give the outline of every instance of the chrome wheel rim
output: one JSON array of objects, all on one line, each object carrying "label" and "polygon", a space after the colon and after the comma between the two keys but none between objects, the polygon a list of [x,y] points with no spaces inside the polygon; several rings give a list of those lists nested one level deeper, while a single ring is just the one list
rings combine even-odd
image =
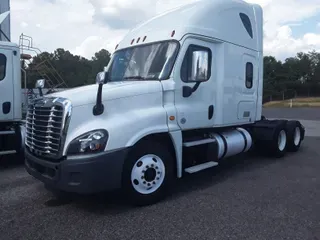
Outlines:
[{"label": "chrome wheel rim", "polygon": [[286,139],[287,141],[285,130],[281,130],[278,136],[278,148],[281,152],[282,151],[285,149],[286,145]]},{"label": "chrome wheel rim", "polygon": [[159,156],[153,154],[149,154],[143,156],[135,162],[131,172],[131,182],[134,189],[138,192],[142,194],[150,194],[154,192],[159,189],[163,182],[165,177],[165,166],[162,160]]},{"label": "chrome wheel rim", "polygon": [[294,133],[294,145],[297,146],[299,145],[301,138],[301,132],[299,127],[296,127]]}]

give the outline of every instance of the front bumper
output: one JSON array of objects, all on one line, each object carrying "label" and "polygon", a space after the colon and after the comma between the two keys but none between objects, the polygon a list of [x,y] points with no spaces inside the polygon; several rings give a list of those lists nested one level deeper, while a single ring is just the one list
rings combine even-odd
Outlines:
[{"label": "front bumper", "polygon": [[92,155],[80,156],[73,156],[67,157],[67,159],[57,163],[44,160],[34,156],[26,149],[25,152],[25,166],[28,173],[37,179],[41,181],[51,188],[67,192],[83,194],[88,194],[118,189],[121,187],[122,171],[124,162],[130,148],[126,148]]}]

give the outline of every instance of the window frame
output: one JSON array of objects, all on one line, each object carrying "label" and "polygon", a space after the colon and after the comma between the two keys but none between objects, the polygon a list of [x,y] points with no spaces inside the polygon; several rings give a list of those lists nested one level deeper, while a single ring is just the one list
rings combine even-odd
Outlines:
[{"label": "window frame", "polygon": [[[189,81],[188,79],[190,75],[191,71],[191,67],[189,66],[190,62],[190,59],[192,59],[192,52],[198,50],[204,50],[208,52],[208,75],[206,80],[200,82],[206,82],[211,78],[212,70],[211,72],[212,64],[212,52],[210,48],[208,47],[203,46],[194,44],[190,44],[187,49],[183,59],[182,63],[180,67],[180,77],[183,82],[188,83],[192,83],[197,82],[199,81]],[[184,65],[187,64],[187,66],[186,70],[187,72],[185,76],[184,69]],[[186,75],[186,79],[185,77]]]},{"label": "window frame", "polygon": [[4,70],[2,79],[0,74],[0,81],[4,80],[6,78],[6,74],[7,62],[7,56],[5,54],[1,53],[0,54],[0,58],[3,57],[4,57]]},{"label": "window frame", "polygon": [[[245,69],[245,85],[247,89],[252,89],[253,87],[254,70],[254,67],[252,62],[246,62]],[[248,69],[249,65],[251,68],[251,76],[248,76]],[[248,81],[251,85],[248,86]]]}]

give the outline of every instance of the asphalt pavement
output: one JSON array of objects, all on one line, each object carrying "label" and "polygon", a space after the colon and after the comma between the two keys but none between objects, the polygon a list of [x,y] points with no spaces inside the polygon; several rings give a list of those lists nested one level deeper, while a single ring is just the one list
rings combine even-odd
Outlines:
[{"label": "asphalt pavement", "polygon": [[291,119],[307,120],[311,120],[320,121],[320,107],[318,108],[264,108],[263,110],[263,114],[268,117],[284,118]]},{"label": "asphalt pavement", "polygon": [[[313,240],[320,239],[320,182],[319,178],[320,162],[320,135],[306,138],[299,152],[290,154],[281,159],[272,159],[245,155],[226,160],[226,164],[179,180],[174,193],[165,200],[155,205],[139,208],[135,208],[124,205],[116,195],[103,195],[74,198],[71,202],[63,204],[56,203],[40,182],[29,176],[21,165],[1,163],[0,168],[0,240],[12,240],[83,239],[102,240],[169,239],[195,240],[199,239],[222,240],[226,239],[247,240],[280,240],[284,239],[293,240]],[[290,117],[283,115],[284,111],[278,108],[278,113],[264,112],[267,117]],[[315,118],[309,120],[319,120],[313,110],[306,111]],[[304,114],[291,113],[292,118],[301,119],[296,117]]]}]

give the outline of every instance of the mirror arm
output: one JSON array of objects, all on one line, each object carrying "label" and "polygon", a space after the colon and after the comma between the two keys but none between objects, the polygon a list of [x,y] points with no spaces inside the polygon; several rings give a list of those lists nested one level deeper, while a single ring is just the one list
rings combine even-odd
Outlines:
[{"label": "mirror arm", "polygon": [[187,86],[183,86],[183,97],[190,97],[194,91],[195,92],[197,90],[201,83],[201,81],[197,82],[193,87]]},{"label": "mirror arm", "polygon": [[196,91],[200,85],[201,83],[201,81],[199,81],[193,86],[192,91],[192,93]]},{"label": "mirror arm", "polygon": [[97,95],[96,101],[96,105],[93,108],[93,115],[96,116],[101,115],[104,111],[104,105],[102,103],[102,93],[103,83],[99,83]]},{"label": "mirror arm", "polygon": [[40,97],[44,96],[43,95],[42,88],[40,87],[38,87]]}]

